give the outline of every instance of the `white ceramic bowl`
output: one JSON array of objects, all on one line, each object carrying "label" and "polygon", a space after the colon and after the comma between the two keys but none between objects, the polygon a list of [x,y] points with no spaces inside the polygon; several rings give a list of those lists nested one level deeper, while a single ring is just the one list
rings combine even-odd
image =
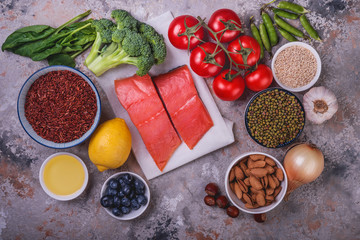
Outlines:
[{"label": "white ceramic bowl", "polygon": [[105,194],[106,188],[108,187],[108,183],[112,178],[116,178],[120,176],[125,174],[129,174],[137,178],[141,181],[142,181],[145,186],[145,194],[144,194],[147,198],[147,202],[145,206],[140,206],[140,208],[136,210],[131,210],[130,214],[125,214],[120,216],[116,216],[112,213],[110,209],[103,207],[108,214],[114,218],[120,220],[131,220],[136,218],[140,216],[147,208],[149,204],[150,200],[150,190],[148,185],[144,179],[140,176],[132,172],[119,172],[109,177],[105,182],[102,187],[101,191],[100,198],[104,196]]},{"label": "white ceramic bowl", "polygon": [[[56,65],[58,66],[49,66],[41,69],[32,74],[26,81],[22,87],[19,94],[17,104],[17,110],[19,119],[22,126],[28,135],[34,140],[40,144],[50,148],[61,149],[69,148],[79,144],[86,140],[95,130],[99,122],[101,113],[101,103],[99,94],[95,86],[91,80],[84,74],[80,71],[74,68],[66,66]],[[97,107],[97,111],[94,120],[93,124],[89,130],[83,135],[81,137],[70,142],[62,143],[57,143],[45,139],[40,136],[35,132],[25,116],[25,109],[26,96],[28,91],[33,83],[41,76],[49,72],[56,71],[59,70],[67,70],[75,73],[80,76],[90,85],[94,92],[96,97]]]},{"label": "white ceramic bowl", "polygon": [[[286,173],[282,165],[277,159],[270,155],[265,153],[259,152],[247,152],[235,158],[229,166],[225,175],[225,187],[226,193],[228,197],[232,204],[241,210],[241,211],[252,214],[258,214],[265,213],[275,208],[283,199],[285,195],[287,188],[288,182]],[[254,154],[259,154],[264,155],[270,158],[275,161],[278,168],[281,168],[284,174],[284,179],[281,183],[282,190],[280,192],[275,199],[273,203],[267,206],[265,206],[253,209],[246,208],[244,203],[239,199],[237,197],[233,192],[230,187],[229,182],[229,175],[232,168],[235,165],[241,160],[246,157],[247,157]]]},{"label": "white ceramic bowl", "polygon": [[[278,85],[283,88],[289,91],[294,92],[299,92],[304,91],[310,88],[318,81],[321,71],[321,60],[319,55],[317,51],[311,46],[305,43],[301,42],[290,42],[286,44],[285,44],[276,51],[271,63],[271,67],[273,74],[273,76]],[[280,82],[275,73],[274,65],[277,57],[280,52],[285,49],[292,46],[298,46],[303,47],[309,50],[314,56],[316,60],[317,64],[317,69],[316,73],[314,77],[308,84],[301,87],[296,88],[292,88],[287,86]]]},{"label": "white ceramic bowl", "polygon": [[[66,201],[71,200],[76,198],[83,193],[86,188],[87,184],[88,184],[89,176],[87,168],[83,161],[77,156],[73,154],[65,152],[60,152],[53,154],[46,159],[42,164],[39,174],[39,178],[41,186],[46,193],[51,197],[57,200],[64,201]],[[73,157],[79,161],[83,167],[83,169],[85,173],[85,177],[84,182],[82,186],[79,190],[72,194],[68,195],[59,195],[55,194],[49,190],[46,186],[44,182],[44,169],[47,163],[54,157],[58,156],[60,155],[68,155]]]}]

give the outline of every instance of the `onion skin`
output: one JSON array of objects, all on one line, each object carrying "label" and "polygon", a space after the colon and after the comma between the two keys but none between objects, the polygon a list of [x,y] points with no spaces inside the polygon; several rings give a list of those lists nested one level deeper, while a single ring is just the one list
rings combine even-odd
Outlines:
[{"label": "onion skin", "polygon": [[324,157],[322,153],[315,145],[307,143],[301,143],[291,148],[286,154],[284,160],[284,168],[287,174],[288,180],[288,186],[286,194],[284,199],[288,199],[289,195],[297,188],[304,184],[309,183],[313,181],[320,176],[324,168]]}]

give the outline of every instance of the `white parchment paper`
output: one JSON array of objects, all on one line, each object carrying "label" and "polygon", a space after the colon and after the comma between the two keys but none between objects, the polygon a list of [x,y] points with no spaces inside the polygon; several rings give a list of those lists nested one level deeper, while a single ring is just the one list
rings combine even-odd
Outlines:
[{"label": "white parchment paper", "polygon": [[[208,88],[203,78],[192,72],[193,79],[199,95],[207,109],[215,125],[206,133],[192,151],[183,143],[181,144],[170,159],[162,173],[157,167],[145,146],[138,131],[131,121],[129,115],[121,105],[116,95],[114,87],[114,80],[132,76],[138,68],[130,65],[122,65],[109,71],[100,77],[98,81],[105,92],[116,116],[125,120],[130,130],[132,137],[132,149],[135,156],[147,179],[151,179],[161,175],[179,167],[200,157],[234,142],[234,137],[232,129],[233,123],[223,118],[220,113]],[[167,57],[164,63],[153,67],[149,74],[153,76],[163,73],[182,65],[187,64],[190,70],[189,60],[189,56],[186,50],[180,50],[173,47],[167,37],[167,33],[168,27],[173,18],[171,12],[167,12],[147,22],[155,28],[160,33],[164,36],[167,47]]]}]

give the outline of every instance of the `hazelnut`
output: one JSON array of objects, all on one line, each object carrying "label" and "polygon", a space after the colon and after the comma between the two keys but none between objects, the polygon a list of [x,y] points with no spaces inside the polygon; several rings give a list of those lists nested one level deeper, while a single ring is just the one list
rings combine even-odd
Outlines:
[{"label": "hazelnut", "polygon": [[207,184],[205,188],[205,192],[210,196],[216,196],[218,194],[219,190],[218,186],[214,183],[211,183]]},{"label": "hazelnut", "polygon": [[263,214],[254,214],[254,220],[257,222],[261,223],[265,222],[267,218],[265,213],[261,213]]},{"label": "hazelnut", "polygon": [[218,207],[223,208],[225,208],[228,204],[228,199],[223,195],[219,196],[216,200],[216,203]]},{"label": "hazelnut", "polygon": [[234,206],[229,206],[226,211],[228,216],[233,217],[231,218],[236,218],[239,214],[239,209]]},{"label": "hazelnut", "polygon": [[214,206],[215,204],[215,198],[212,196],[207,195],[206,197],[205,195],[204,201],[206,205],[210,206]]}]

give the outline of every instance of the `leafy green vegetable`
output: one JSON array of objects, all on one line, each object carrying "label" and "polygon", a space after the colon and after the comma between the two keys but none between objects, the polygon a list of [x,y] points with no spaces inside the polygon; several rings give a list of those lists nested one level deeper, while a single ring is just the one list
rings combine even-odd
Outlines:
[{"label": "leafy green vegetable", "polygon": [[23,44],[45,38],[56,31],[56,29],[46,25],[35,25],[31,26],[28,26],[17,30],[8,36],[8,37],[2,46],[2,51],[6,50],[11,51],[12,51],[18,47]]},{"label": "leafy green vegetable", "polygon": [[72,67],[75,67],[75,62],[73,58],[70,55],[66,54],[56,54],[48,57],[48,63],[50,66],[53,65],[64,65]]},{"label": "leafy green vegetable", "polygon": [[115,10],[110,14],[116,23],[116,25],[111,21],[107,19],[93,20],[92,25],[96,32],[96,37],[90,52],[85,61],[85,65],[96,75],[99,76],[108,70],[122,64],[131,64],[137,66],[138,69],[136,73],[140,76],[146,75],[153,65],[162,63],[165,59],[166,55],[166,46],[162,35],[158,34],[153,27],[139,21],[132,17],[130,13],[124,10]]},{"label": "leafy green vegetable", "polygon": [[[37,61],[43,60],[51,55],[56,54],[62,52],[64,47],[68,47],[68,48],[73,46],[72,41],[75,41],[74,37],[75,33],[81,32],[79,33],[81,39],[82,35],[81,30],[85,28],[90,28],[92,19],[87,21],[74,23],[68,27],[66,27],[60,31],[56,33],[56,32],[48,37],[44,39],[29,43],[30,44],[23,45],[13,51],[15,53],[22,56],[30,57],[32,60]],[[85,39],[88,40],[93,41],[95,36],[95,32],[90,40],[87,36]],[[80,44],[75,46],[81,46]]]},{"label": "leafy green vegetable", "polygon": [[[33,60],[36,61],[44,60],[48,58],[49,64],[53,64],[53,63],[71,66],[75,66],[74,58],[89,47],[93,42],[96,36],[94,30],[91,26],[93,20],[91,19],[77,23],[77,21],[89,15],[91,10],[79,15],[55,29],[49,26],[43,25],[35,25],[22,28],[9,35],[8,37],[2,46],[2,51],[7,50],[19,55],[29,57]],[[69,61],[71,57],[73,61]]]}]

